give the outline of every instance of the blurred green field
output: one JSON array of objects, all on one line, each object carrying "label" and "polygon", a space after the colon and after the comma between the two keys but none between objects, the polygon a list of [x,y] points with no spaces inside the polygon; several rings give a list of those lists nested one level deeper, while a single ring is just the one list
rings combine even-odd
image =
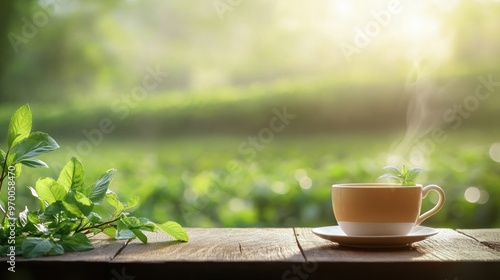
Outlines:
[{"label": "blurred green field", "polygon": [[[43,170],[25,168],[18,182],[17,205],[37,206],[26,187],[35,184],[37,178],[56,175],[72,156],[78,156],[86,167],[87,181],[94,181],[109,168],[118,169],[112,187],[124,200],[137,195],[142,202],[136,214],[157,221],[174,220],[191,227],[248,227],[323,226],[335,224],[330,201],[330,186],[335,183],[376,181],[394,148],[407,134],[410,141],[429,140],[433,129],[443,129],[447,140],[433,145],[425,155],[421,184],[435,183],[443,187],[448,196],[444,209],[424,223],[429,226],[461,228],[500,227],[500,145],[491,153],[493,143],[500,143],[500,68],[499,1],[410,1],[374,34],[366,28],[378,22],[374,16],[387,7],[386,1],[316,1],[314,5],[307,1],[249,1],[235,7],[222,17],[210,0],[197,6],[184,1],[78,1],[50,12],[50,20],[31,34],[25,34],[36,15],[45,14],[52,1],[4,1],[0,15],[0,148],[5,149],[5,136],[11,115],[19,106],[29,103],[33,114],[33,130],[46,132],[56,139],[62,148],[42,157],[52,168]],[[274,118],[287,113],[294,116],[287,126],[271,132]],[[437,196],[431,194],[422,207],[429,209]],[[266,138],[252,148],[250,137]],[[353,53],[346,54],[345,46],[351,46]],[[21,37],[13,43],[11,33]],[[6,192],[1,192],[0,199],[5,202]]]},{"label": "blurred green field", "polygon": [[[156,221],[175,220],[188,227],[248,227],[323,226],[336,224],[331,210],[330,187],[333,183],[358,182],[374,182],[383,171],[390,145],[402,135],[396,134],[353,133],[333,135],[296,136],[278,135],[250,160],[238,151],[238,147],[247,137],[229,137],[215,136],[167,138],[143,141],[112,138],[106,138],[89,153],[81,158],[86,169],[87,181],[96,180],[102,172],[112,167],[119,170],[111,186],[124,200],[137,195],[141,202],[139,208],[134,211],[137,216],[146,216]],[[442,186],[448,196],[445,206],[439,213],[425,222],[427,226],[461,228],[500,227],[500,163],[493,161],[488,152],[492,144],[500,140],[490,133],[469,130],[457,132],[447,132],[447,142],[437,145],[435,151],[430,153],[425,165],[425,170],[418,183],[425,184],[433,183]],[[29,198],[26,186],[33,185],[38,177],[55,176],[70,155],[68,147],[76,147],[79,141],[59,138],[62,148],[42,157],[53,168],[44,170],[25,168],[23,176],[18,182],[18,205],[25,202],[32,205],[35,199]],[[463,194],[470,186],[482,190],[480,203],[467,202]],[[431,194],[422,207],[428,209],[437,197]]]},{"label": "blurred green field", "polygon": [[[136,216],[145,216],[155,221],[174,220],[191,227],[255,227],[316,226],[336,224],[331,210],[330,187],[334,183],[357,182],[374,182],[383,172],[389,154],[407,132],[407,104],[413,101],[401,85],[403,81],[377,82],[361,85],[335,80],[318,79],[310,82],[294,81],[243,88],[227,88],[216,92],[191,92],[150,95],[145,99],[126,105],[116,98],[96,103],[93,99],[70,102],[64,105],[40,103],[30,104],[33,112],[33,130],[49,132],[62,148],[41,157],[52,167],[47,170],[25,168],[18,184],[18,205],[37,206],[26,187],[35,184],[38,177],[55,176],[72,156],[78,156],[86,168],[88,182],[94,181],[110,167],[119,170],[111,187],[125,200],[137,195],[142,203],[136,211]],[[430,121],[432,126],[444,129],[447,141],[437,144],[427,155],[420,183],[441,185],[448,195],[444,209],[424,223],[436,227],[469,228],[500,227],[500,164],[491,158],[489,151],[492,144],[500,141],[497,129],[500,119],[496,93],[461,120],[462,124],[455,129],[453,123],[443,124],[444,113],[470,96],[478,83],[476,75],[468,75],[448,86],[449,94],[432,95],[423,117],[438,116]],[[256,137],[271,125],[270,121],[277,116],[276,110],[295,115],[283,129],[265,137],[266,141],[252,147],[249,137]],[[0,140],[7,127],[10,116],[19,104],[0,105]],[[429,209],[437,198],[433,193],[422,207]],[[106,132],[100,126],[104,119],[114,128]],[[425,127],[412,127],[420,133],[425,132]],[[470,203],[464,196],[468,189],[469,196]],[[412,135],[415,141],[419,135]]]}]

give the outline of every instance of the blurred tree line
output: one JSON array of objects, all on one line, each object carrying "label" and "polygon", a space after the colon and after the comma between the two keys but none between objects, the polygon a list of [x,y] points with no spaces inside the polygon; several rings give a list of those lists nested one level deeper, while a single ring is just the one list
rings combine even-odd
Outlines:
[{"label": "blurred tree line", "polygon": [[[284,2],[252,1],[230,6],[221,14],[212,1],[199,1],[195,4],[179,1],[131,1],[28,0],[24,1],[3,1],[0,7],[0,60],[0,102],[74,101],[78,102],[82,99],[105,100],[115,99],[141,82],[148,66],[169,73],[168,81],[153,90],[155,95],[176,91],[213,93],[225,86],[245,87],[260,84],[270,84],[283,80],[306,80],[319,77],[362,85],[390,81],[402,84],[415,56],[414,45],[422,45],[428,49],[423,52],[429,60],[440,60],[440,68],[436,76],[470,78],[472,82],[479,73],[499,73],[500,59],[496,52],[500,47],[500,20],[497,16],[500,11],[500,5],[494,1],[479,3],[461,0],[451,9],[440,9],[433,1],[420,12],[441,19],[441,32],[428,34],[424,23],[414,35],[412,30],[400,31],[397,27],[413,16],[414,25],[421,25],[422,15],[414,16],[413,7],[402,2],[402,13],[392,16],[392,22],[372,38],[367,46],[362,48],[348,62],[340,47],[343,43],[353,44],[358,29],[366,33],[367,24],[377,22],[372,13],[385,9],[387,3],[382,1],[369,5],[360,1],[317,1],[313,5],[304,0],[291,4]],[[336,4],[354,3],[352,16],[344,16]],[[448,43],[450,48],[439,48]]]}]

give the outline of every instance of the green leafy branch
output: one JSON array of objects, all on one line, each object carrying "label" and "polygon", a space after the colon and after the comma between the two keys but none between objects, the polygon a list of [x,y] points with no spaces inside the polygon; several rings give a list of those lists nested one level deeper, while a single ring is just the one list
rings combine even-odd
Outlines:
[{"label": "green leafy branch", "polygon": [[402,165],[401,170],[396,167],[392,166],[387,166],[383,168],[389,172],[379,177],[380,178],[387,178],[392,179],[398,182],[403,186],[414,186],[415,184],[415,180],[421,172],[423,169],[419,167],[409,168],[406,167],[406,165]]},{"label": "green leafy branch", "polygon": [[[82,163],[76,158],[72,158],[61,171],[57,179],[49,178],[38,179],[34,188],[29,186],[31,193],[40,203],[40,210],[30,210],[26,207],[15,220],[13,211],[2,209],[4,217],[0,225],[0,255],[7,255],[12,249],[12,227],[15,231],[15,253],[29,258],[47,255],[59,255],[67,251],[86,251],[94,248],[88,236],[102,233],[116,239],[128,239],[137,238],[146,244],[148,240],[143,231],[156,232],[160,230],[165,232],[177,240],[188,241],[188,236],[186,232],[178,223],[171,221],[160,224],[155,223],[145,218],[138,218],[131,216],[129,212],[138,205],[138,198],[133,198],[124,203],[119,199],[117,194],[109,189],[109,185],[116,170],[111,169],[101,175],[97,181],[91,184],[86,184],[84,180],[85,174]],[[49,167],[45,163],[34,157],[58,148],[57,143],[45,133],[31,132],[31,112],[27,104],[16,111],[10,123],[8,134],[8,148],[6,152],[1,151],[0,164],[2,171],[0,177],[0,190],[5,179],[20,175],[21,165],[32,167]],[[10,174],[10,170],[15,170],[15,174]],[[13,222],[15,227],[10,226]]]},{"label": "green leafy branch", "polygon": [[[31,132],[32,126],[32,115],[29,105],[24,105],[15,112],[12,117],[8,128],[7,139],[8,149],[4,151],[0,149],[0,164],[1,168],[0,179],[0,193],[4,182],[9,174],[9,169],[16,170],[10,176],[15,179],[21,175],[22,165],[35,168],[45,168],[49,167],[46,163],[36,158],[38,156],[56,149],[60,146],[48,134],[40,132]],[[4,216],[2,223],[9,217],[6,210],[0,206],[2,212]]]}]

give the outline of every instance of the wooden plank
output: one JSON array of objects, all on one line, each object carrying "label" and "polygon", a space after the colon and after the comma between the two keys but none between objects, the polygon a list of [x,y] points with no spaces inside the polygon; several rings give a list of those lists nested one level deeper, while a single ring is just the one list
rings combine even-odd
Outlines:
[{"label": "wooden plank", "polygon": [[166,234],[156,233],[147,233],[150,243],[145,245],[136,240],[129,242],[111,240],[105,236],[94,237],[95,250],[77,253],[68,253],[64,255],[27,260],[16,258],[16,275],[8,272],[4,257],[0,269],[0,279],[23,279],[36,278],[41,271],[57,270],[57,275],[51,274],[51,279],[93,279],[96,275],[104,279],[287,279],[437,279],[441,280],[490,279],[492,275],[500,275],[500,251],[487,247],[500,241],[499,230],[463,230],[459,232],[448,229],[440,229],[438,234],[420,242],[414,243],[411,247],[396,249],[355,249],[342,247],[335,243],[320,238],[313,234],[310,228],[254,229],[229,228],[225,229],[213,229],[187,228],[191,240],[186,243],[174,241]]},{"label": "wooden plank", "polygon": [[423,241],[417,242],[410,247],[395,249],[367,249],[351,248],[340,246],[336,243],[322,239],[312,233],[310,228],[297,228],[295,230],[298,242],[310,266],[316,268],[312,273],[315,277],[322,278],[332,274],[341,279],[360,278],[369,278],[377,275],[385,279],[484,279],[488,279],[489,275],[498,275],[500,271],[500,253],[485,246],[473,239],[453,230],[447,229],[440,229],[438,234]]},{"label": "wooden plank", "polygon": [[495,250],[500,251],[500,229],[496,228],[498,229],[462,229],[456,230],[468,236],[489,247]]},{"label": "wooden plank", "polygon": [[399,249],[381,250],[369,250],[357,249],[339,246],[338,244],[321,238],[312,233],[310,228],[296,228],[295,231],[299,245],[303,251],[305,258],[308,262],[371,262],[383,260],[389,262],[393,262],[418,259],[421,255],[411,247]]},{"label": "wooden plank", "polygon": [[[32,259],[28,259],[20,257],[16,257],[16,262],[71,262],[75,261],[96,262],[108,262],[112,260],[118,253],[121,250],[125,247],[128,242],[127,240],[116,240],[112,239],[106,235],[102,233],[92,237],[92,242],[96,248],[90,251],[80,252],[68,252],[62,255],[56,256],[49,256]],[[7,258],[0,258],[0,261],[3,261]]]},{"label": "wooden plank", "polygon": [[314,235],[309,228],[301,229],[296,229],[297,238],[301,247],[302,247],[307,261],[326,261],[337,260],[343,262],[363,262],[382,261],[393,262],[418,261],[500,261],[500,253],[485,246],[473,239],[451,229],[440,229],[438,234],[423,241],[413,243],[411,247],[396,249],[379,249],[375,250],[371,249],[354,249],[340,246],[336,243],[331,242],[320,238]]},{"label": "wooden plank", "polygon": [[493,250],[471,238],[456,231],[449,229],[440,229],[440,233],[437,235],[414,245],[417,250],[429,257],[428,260],[453,261],[500,261],[500,252]]},{"label": "wooden plank", "polygon": [[149,243],[145,245],[136,240],[128,244],[111,263],[126,270],[129,275],[140,275],[142,279],[263,279],[285,279],[298,266],[303,263],[304,259],[295,239],[293,229],[289,228],[276,229],[264,228],[251,229],[235,228],[186,228],[191,240],[186,243],[174,241],[165,234],[152,234],[148,233]]},{"label": "wooden plank", "polygon": [[277,262],[304,262],[303,257],[295,239],[293,229],[289,228],[281,228],[277,229],[269,228],[187,228],[190,238],[188,243],[173,241],[168,235],[161,233],[147,233],[149,241],[147,245],[142,244],[137,240],[130,242],[113,261],[118,262],[220,262],[266,262],[270,261]]},{"label": "wooden plank", "polygon": [[[70,279],[74,280],[83,279],[121,279],[116,275],[119,275],[121,267],[114,267],[109,265],[111,260],[126,246],[128,240],[114,240],[103,234],[92,237],[95,249],[83,252],[69,252],[59,256],[53,256],[41,257],[33,259],[27,259],[20,257],[16,257],[15,262],[15,271],[14,273],[7,270],[10,265],[6,263],[5,258],[0,258],[0,279],[34,279],[45,278],[53,280],[60,279]],[[46,273],[50,272],[50,275],[43,276],[42,272]]]}]

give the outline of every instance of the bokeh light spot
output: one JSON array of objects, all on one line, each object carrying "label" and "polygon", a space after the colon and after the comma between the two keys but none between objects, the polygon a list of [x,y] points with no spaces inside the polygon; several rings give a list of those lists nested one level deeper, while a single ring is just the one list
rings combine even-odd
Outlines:
[{"label": "bokeh light spot", "polygon": [[480,197],[477,203],[482,204],[484,204],[488,202],[489,198],[489,193],[485,190],[480,190]]},{"label": "bokeh light spot", "polygon": [[295,171],[295,179],[298,181],[300,181],[302,178],[303,177],[307,176],[307,171],[303,169],[299,169]]},{"label": "bokeh light spot", "polygon": [[465,199],[469,202],[472,203],[474,203],[478,202],[481,196],[481,194],[480,190],[476,187],[471,187],[467,188],[464,194]]},{"label": "bokeh light spot", "polygon": [[310,177],[306,176],[305,176],[301,178],[299,182],[300,186],[302,189],[306,189],[306,190],[311,188],[312,186],[312,179]]},{"label": "bokeh light spot", "polygon": [[497,142],[497,143],[492,144],[489,151],[489,156],[490,154],[491,159],[497,162],[500,162],[500,143]]},{"label": "bokeh light spot", "polygon": [[288,193],[289,189],[287,185],[283,182],[279,181],[278,182],[274,182],[271,186],[271,190],[276,193],[279,194],[284,194]]}]

